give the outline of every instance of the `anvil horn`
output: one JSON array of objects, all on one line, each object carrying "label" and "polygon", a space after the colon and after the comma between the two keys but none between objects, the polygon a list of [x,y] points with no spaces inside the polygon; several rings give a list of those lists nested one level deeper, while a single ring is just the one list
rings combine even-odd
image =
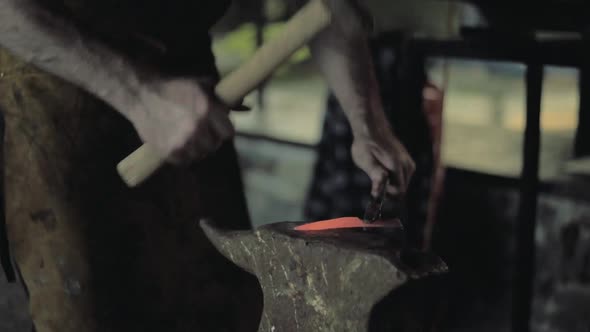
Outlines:
[{"label": "anvil horn", "polygon": [[[251,252],[248,252],[248,247],[256,247],[251,245],[251,242],[258,241],[253,232],[251,231],[240,231],[230,230],[232,231],[223,230],[214,226],[212,222],[208,220],[202,220],[199,224],[208,238],[220,253],[241,268],[253,274]],[[236,242],[244,244],[245,250],[242,251],[230,250],[230,248],[235,248],[235,244]]]}]

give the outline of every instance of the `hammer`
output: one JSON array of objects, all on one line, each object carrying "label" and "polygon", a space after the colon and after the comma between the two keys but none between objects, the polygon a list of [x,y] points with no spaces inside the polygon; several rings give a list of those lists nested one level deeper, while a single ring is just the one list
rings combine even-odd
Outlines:
[{"label": "hammer", "polygon": [[[283,63],[293,54],[329,25],[332,19],[332,11],[324,0],[312,0],[307,4],[287,22],[281,34],[266,43],[244,64],[219,82],[215,89],[216,96],[227,106],[235,106],[239,101],[263,82]],[[157,151],[145,143],[117,165],[117,169],[124,182],[130,187],[134,187],[142,183],[160,168],[165,162],[165,157],[159,155]]]}]

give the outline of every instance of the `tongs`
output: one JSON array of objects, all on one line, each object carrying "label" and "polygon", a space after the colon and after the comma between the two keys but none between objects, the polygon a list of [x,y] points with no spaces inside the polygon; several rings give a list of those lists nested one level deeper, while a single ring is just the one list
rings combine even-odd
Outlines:
[{"label": "tongs", "polygon": [[382,182],[379,188],[378,195],[375,197],[373,197],[366,208],[363,220],[366,224],[371,224],[381,219],[382,215],[382,211],[384,202],[387,196],[387,188],[390,182],[389,177],[387,180]]},{"label": "tongs", "polygon": [[[377,197],[373,197],[366,208],[363,220],[364,224],[371,224],[384,219],[383,212],[384,206],[388,196],[387,188],[391,185],[391,176],[380,184]],[[405,194],[402,193],[397,199],[398,204],[397,208],[397,212],[393,212],[390,205],[387,208],[385,219],[389,220],[396,215],[400,222],[400,224],[403,228],[404,221],[407,217],[407,209],[405,197]]]}]

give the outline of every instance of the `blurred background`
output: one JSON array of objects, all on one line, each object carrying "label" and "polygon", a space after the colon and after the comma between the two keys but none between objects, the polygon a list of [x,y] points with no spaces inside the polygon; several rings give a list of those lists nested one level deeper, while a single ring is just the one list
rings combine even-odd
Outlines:
[{"label": "blurred background", "polygon": [[[373,56],[386,110],[394,128],[417,161],[418,169],[408,200],[410,220],[420,244],[442,256],[452,269],[444,331],[521,331],[522,323],[534,331],[590,331],[590,198],[587,175],[590,167],[584,158],[590,151],[588,113],[590,115],[587,38],[590,14],[584,1],[538,1],[534,3],[478,0],[469,2],[374,0],[366,2],[375,14],[375,29],[372,39]],[[253,110],[232,115],[238,133],[236,140],[253,226],[282,221],[311,221],[320,218],[359,214],[368,199],[368,180],[352,166],[349,154],[350,134],[337,105],[311,60],[309,50],[303,48],[266,83],[244,101]],[[228,73],[250,57],[263,42],[277,34],[285,20],[296,11],[296,5],[284,0],[238,0],[214,31],[214,50],[221,73]],[[0,320],[0,331],[18,331],[24,305],[16,288],[0,286],[0,292],[13,295],[0,298],[0,312],[11,316]],[[539,137],[535,133],[535,102],[540,101]],[[535,152],[537,139],[540,144],[537,165]]]},{"label": "blurred background", "polygon": [[[327,105],[328,88],[311,60],[308,49],[303,49],[294,56],[263,88],[246,99],[246,104],[253,109],[249,113],[234,113],[233,119],[239,133],[237,143],[241,156],[251,212],[255,225],[282,220],[304,220],[304,201],[312,180],[313,168],[317,158],[315,148],[320,142]],[[522,166],[523,135],[526,121],[525,66],[516,62],[466,59],[432,56],[427,59],[427,75],[432,83],[444,90],[444,128],[442,140],[442,157],[444,166],[511,178],[519,178]],[[541,121],[542,141],[540,176],[543,180],[552,181],[564,174],[564,163],[571,158],[578,121],[579,97],[578,85],[579,69],[569,67],[545,66],[543,88]],[[280,0],[267,0],[265,6],[265,19],[272,21],[260,27],[251,22],[232,25],[233,30],[226,33],[223,21],[215,35],[214,47],[218,65],[223,74],[236,68],[257,50],[257,42],[270,38],[280,30],[282,23],[271,20],[288,16],[288,7]],[[463,9],[461,21],[474,23],[479,17]],[[432,19],[445,20],[449,17],[443,13],[432,14]],[[425,5],[433,2],[421,1]],[[396,12],[392,16],[404,15]]]},{"label": "blurred background", "polygon": [[[523,325],[534,331],[590,331],[590,216],[587,174],[590,169],[583,159],[587,154],[586,123],[581,120],[587,112],[586,48],[587,8],[579,1],[542,1],[535,4],[485,1],[461,2],[423,1],[368,1],[370,7],[379,8],[373,40],[374,58],[386,108],[395,128],[413,154],[420,168],[412,186],[417,188],[409,203],[411,221],[426,233],[421,242],[448,261],[453,274],[444,331],[524,331]],[[301,51],[256,93],[250,95],[246,102],[254,109],[249,113],[233,114],[238,133],[237,142],[251,215],[255,226],[278,221],[303,221],[357,214],[366,202],[366,182],[350,183],[358,172],[344,172],[341,186],[331,173],[350,166],[350,158],[334,158],[334,149],[346,148],[351,137],[334,135],[339,110],[305,49]],[[253,10],[252,20],[232,26],[232,32],[220,27],[215,39],[215,49],[222,72],[229,72],[254,52],[258,44],[275,33],[291,9],[282,1],[263,1],[262,11]],[[540,64],[540,105],[538,183],[524,164],[528,105],[534,115],[535,79],[526,64]],[[338,208],[338,199],[351,209]],[[532,295],[527,295],[526,284],[531,284]],[[532,275],[525,272],[534,263]],[[330,201],[317,192],[324,190]],[[326,178],[333,180],[329,190]],[[526,245],[535,247],[527,253]],[[529,86],[527,105],[527,73]]]}]

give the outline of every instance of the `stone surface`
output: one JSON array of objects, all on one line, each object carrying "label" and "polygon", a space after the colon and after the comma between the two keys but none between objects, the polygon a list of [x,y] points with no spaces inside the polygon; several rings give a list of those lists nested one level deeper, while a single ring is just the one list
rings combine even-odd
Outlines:
[{"label": "stone surface", "polygon": [[5,332],[31,332],[32,323],[27,308],[26,294],[20,284],[16,283],[8,283],[2,274],[0,271],[0,331]]},{"label": "stone surface", "polygon": [[588,206],[575,202],[568,201],[554,197],[547,197],[540,209],[541,213],[537,233],[537,274],[535,291],[534,313],[532,324],[535,330],[541,332],[549,331],[554,332],[587,332],[590,328],[590,210]]},{"label": "stone surface", "polygon": [[429,327],[434,320],[436,292],[436,286],[447,269],[446,264],[436,256],[404,248],[403,231],[399,229],[389,230],[340,230],[309,232],[300,232],[293,229],[301,223],[279,223],[262,226],[255,231],[224,231],[217,229],[208,222],[202,222],[202,226],[206,234],[222,254],[247,271],[257,276],[264,294],[264,309],[259,331],[326,331],[412,331]]}]

